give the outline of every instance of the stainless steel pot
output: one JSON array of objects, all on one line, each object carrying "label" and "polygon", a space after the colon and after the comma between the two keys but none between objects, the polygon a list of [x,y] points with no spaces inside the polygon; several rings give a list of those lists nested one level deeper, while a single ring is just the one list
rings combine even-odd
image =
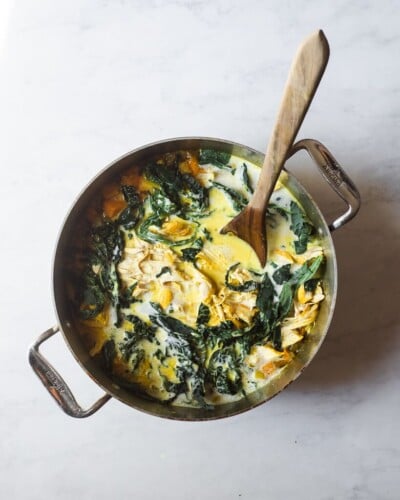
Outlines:
[{"label": "stainless steel pot", "polygon": [[[347,204],[347,211],[328,226],[318,207],[311,197],[292,174],[287,172],[285,183],[288,188],[300,201],[319,233],[326,258],[326,264],[323,279],[326,298],[323,302],[315,325],[311,334],[305,339],[297,356],[283,371],[281,376],[257,391],[236,402],[217,406],[213,410],[177,407],[146,399],[130,392],[116,384],[110,378],[90,357],[74,325],[74,315],[67,292],[67,256],[71,254],[76,228],[88,203],[110,179],[127,168],[157,155],[182,149],[214,149],[230,153],[261,166],[263,162],[263,154],[243,145],[222,140],[207,138],[178,138],[150,144],[126,154],[109,165],[86,187],[74,204],[63,225],[56,248],[53,271],[54,301],[58,325],[44,332],[31,347],[29,351],[29,362],[44,385],[59,405],[68,415],[80,418],[89,416],[98,410],[112,397],[132,407],[157,416],[181,420],[207,420],[230,416],[250,409],[270,399],[281,391],[291,382],[298,377],[316,354],[327,333],[334,310],[337,288],[337,272],[335,251],[330,233],[342,226],[355,216],[360,206],[360,196],[356,187],[331,154],[320,142],[310,139],[302,140],[293,146],[291,155],[302,149],[307,150],[330,186]],[[62,332],[66,343],[76,360],[86,373],[107,393],[88,409],[82,409],[61,376],[42,355],[39,351],[39,346],[58,331]]]}]

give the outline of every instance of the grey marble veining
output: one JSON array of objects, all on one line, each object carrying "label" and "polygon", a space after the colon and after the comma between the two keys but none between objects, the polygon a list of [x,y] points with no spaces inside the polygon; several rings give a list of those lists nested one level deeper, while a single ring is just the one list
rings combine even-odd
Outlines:
[{"label": "grey marble veining", "polygon": [[[400,436],[398,418],[400,407],[400,285],[398,265],[400,250],[400,66],[399,1],[341,1],[135,0],[131,1],[73,0],[68,2],[4,0],[0,7],[0,133],[2,262],[1,301],[0,497],[11,499],[106,499],[110,498],[167,499],[262,499],[271,498],[375,500],[399,499],[400,475]],[[301,38],[319,27],[325,31],[331,46],[331,59],[315,99],[298,136],[318,138],[330,148],[360,189],[364,205],[356,219],[334,235],[339,267],[339,293],[334,319],[325,343],[306,372],[277,398],[251,412],[227,420],[192,424],[164,421],[135,411],[113,400],[96,415],[80,422],[62,415],[27,365],[27,347],[34,338],[54,323],[51,286],[52,253],[64,215],[83,186],[112,159],[144,143],[175,136],[202,135],[231,139],[263,151],[294,51]],[[83,405],[89,405],[102,393],[81,371],[58,336],[42,350],[65,377]],[[315,198],[330,221],[344,208],[316,174],[305,155],[299,154],[287,163]]]}]

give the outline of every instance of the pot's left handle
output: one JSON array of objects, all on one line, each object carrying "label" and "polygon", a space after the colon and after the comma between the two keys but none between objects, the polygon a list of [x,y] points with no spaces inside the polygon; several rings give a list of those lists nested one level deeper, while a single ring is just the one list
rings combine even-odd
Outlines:
[{"label": "pot's left handle", "polygon": [[60,330],[57,326],[49,329],[42,334],[40,336],[29,349],[29,361],[31,366],[37,375],[51,395],[64,412],[73,417],[78,418],[82,418],[90,416],[102,407],[112,396],[106,394],[97,401],[89,408],[85,410],[78,404],[71,391],[61,376],[54,368],[42,355],[39,351],[39,346],[53,335]]}]

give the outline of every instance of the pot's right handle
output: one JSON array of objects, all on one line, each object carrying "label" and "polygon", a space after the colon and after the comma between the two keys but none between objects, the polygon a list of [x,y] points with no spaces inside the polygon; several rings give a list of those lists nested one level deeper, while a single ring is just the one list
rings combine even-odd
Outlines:
[{"label": "pot's right handle", "polygon": [[63,411],[69,415],[76,418],[82,418],[90,416],[102,407],[111,397],[109,394],[106,394],[97,401],[89,408],[85,410],[79,405],[71,391],[61,376],[47,360],[43,356],[39,351],[39,346],[53,335],[59,331],[59,327],[53,327],[44,332],[34,343],[29,350],[29,361],[33,369],[46,388]]},{"label": "pot's right handle", "polygon": [[329,226],[331,232],[341,227],[351,220],[357,213],[360,207],[361,200],[359,192],[353,182],[338,163],[328,149],[318,141],[311,139],[304,139],[294,144],[290,152],[290,157],[301,149],[305,149],[316,163],[322,174],[329,184],[334,190],[346,203],[348,207],[347,211],[342,215],[332,222]]}]

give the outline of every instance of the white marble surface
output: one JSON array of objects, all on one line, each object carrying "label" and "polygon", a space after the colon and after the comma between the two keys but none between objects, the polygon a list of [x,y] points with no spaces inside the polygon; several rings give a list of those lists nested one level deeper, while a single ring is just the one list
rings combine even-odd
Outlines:
[{"label": "white marble surface", "polygon": [[[215,499],[398,499],[400,483],[400,430],[399,225],[400,38],[399,33],[400,5],[398,1],[347,1],[129,0],[2,1],[0,7],[0,131],[2,267],[0,293],[1,314],[0,367],[0,497],[6,499]],[[32,340],[56,321],[52,306],[51,275],[53,249],[63,217],[81,187],[112,159],[144,143],[175,136],[204,135],[235,140],[263,150],[296,43],[316,28],[323,28],[331,44],[331,59],[321,86],[298,137],[317,137],[333,151],[361,190],[364,205],[357,218],[335,235],[340,273],[339,297],[334,319],[323,348],[306,372],[277,398],[255,410],[230,419],[205,423],[178,423],[147,416],[113,400],[93,417],[78,422],[59,411],[27,364],[27,349]],[[102,393],[77,366],[60,336],[48,342],[42,350],[65,377],[83,405],[88,405]],[[324,185],[303,155],[289,162],[330,218],[343,210],[343,205]]]}]

